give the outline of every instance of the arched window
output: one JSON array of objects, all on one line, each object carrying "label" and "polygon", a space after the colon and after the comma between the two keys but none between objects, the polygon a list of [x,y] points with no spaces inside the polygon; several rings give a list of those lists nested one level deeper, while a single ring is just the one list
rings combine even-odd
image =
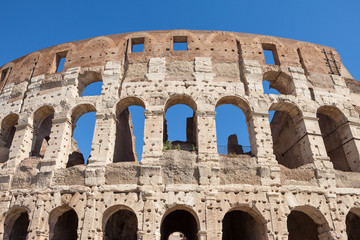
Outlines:
[{"label": "arched window", "polygon": [[234,210],[227,213],[224,217],[222,223],[222,240],[235,240],[240,239],[255,240],[259,240],[266,239],[265,235],[266,233],[264,224],[258,219],[254,218],[249,211]]},{"label": "arched window", "polygon": [[100,72],[88,71],[84,73],[79,75],[78,82],[78,86],[79,96],[92,96],[101,95],[102,87],[103,83],[102,79],[101,74]]},{"label": "arched window", "polygon": [[348,238],[348,240],[356,240],[360,239],[360,227],[359,229],[360,223],[360,209],[351,209],[347,215],[346,218],[346,230]]},{"label": "arched window", "polygon": [[126,209],[121,209],[111,214],[111,215],[106,221],[105,225],[104,234],[104,240],[135,240],[137,239],[137,235],[138,227],[137,218],[134,212],[131,211]]},{"label": "arched window", "polygon": [[50,106],[43,106],[36,111],[34,115],[33,132],[33,142],[32,147],[31,156],[44,157],[46,149],[49,143],[52,124],[52,120],[54,116],[54,108]]},{"label": "arched window", "polygon": [[49,218],[50,235],[49,239],[52,240],[76,240],[77,238],[78,221],[78,217],[76,213],[72,208],[68,207],[59,207],[50,212]]},{"label": "arched window", "polygon": [[289,168],[296,168],[305,164],[306,163],[303,149],[306,142],[301,141],[304,137],[303,133],[299,132],[297,124],[298,124],[302,121],[302,114],[299,108],[293,104],[284,102],[280,103],[274,104],[270,107],[270,111],[275,111],[272,118],[270,123],[273,142],[274,153],[278,162],[282,165]]},{"label": "arched window", "polygon": [[317,209],[313,207],[309,206],[298,206],[293,209],[288,216],[287,221],[287,226],[289,234],[288,239],[291,240],[301,240],[308,239],[315,240],[319,239],[319,235],[321,234],[321,239],[332,239],[329,226],[325,218],[321,212]]},{"label": "arched window", "polygon": [[165,106],[164,128],[164,132],[163,139],[165,144],[164,147],[167,150],[174,148],[185,150],[193,151],[196,147],[196,133],[197,129],[196,118],[196,105],[194,101],[190,98],[185,96],[175,96],[168,100]]},{"label": "arched window", "polygon": [[6,217],[4,224],[4,240],[26,240],[28,232],[29,221],[29,217],[27,212],[25,209],[21,208],[16,208],[11,211]]},{"label": "arched window", "polygon": [[[323,138],[326,150],[329,157],[333,164],[335,169],[346,171],[351,171],[351,162],[359,160],[359,154],[347,154],[348,150],[347,151],[347,147],[352,143],[349,137],[350,128],[347,124],[347,119],[341,111],[335,107],[329,106],[323,106],[318,109],[317,114],[318,121],[319,125]],[[352,157],[352,160],[349,159]]]},{"label": "arched window", "polygon": [[160,230],[161,234],[161,240],[166,240],[170,239],[169,237],[174,233],[180,233],[184,234],[186,240],[197,240],[198,238],[198,224],[193,214],[185,210],[182,210],[178,209],[180,210],[175,210],[167,214],[163,219]]},{"label": "arched window", "polygon": [[144,118],[145,105],[141,99],[135,98],[127,98],[120,101],[117,106],[116,117],[116,133],[115,148],[113,162],[134,161],[140,161],[141,159],[143,142],[144,128],[144,124],[145,116]]},{"label": "arched window", "polygon": [[18,118],[19,118],[17,114],[9,114],[8,116],[3,119],[1,123],[0,142],[0,163],[3,163],[7,161],[9,157],[9,153],[12,142],[13,139],[16,131],[16,126],[18,122]]},{"label": "arched window", "polygon": [[246,117],[244,111],[248,114],[249,109],[246,103],[242,99],[235,97],[224,97],[217,102],[216,109],[216,131],[218,150],[218,154],[251,154],[251,149],[249,139],[248,126],[246,121]]},{"label": "arched window", "polygon": [[89,104],[82,104],[73,109],[71,118],[72,124],[71,154],[70,155],[66,167],[69,167],[77,165],[86,163],[90,155],[91,151],[91,147],[94,131],[96,118],[95,120],[95,114],[96,110],[95,107]]},{"label": "arched window", "polygon": [[293,81],[291,77],[287,74],[283,72],[279,71],[268,71],[264,73],[263,77],[263,81],[267,81],[269,83],[263,82],[264,92],[266,94],[270,94],[268,93],[274,94],[293,95],[295,95],[295,86]]}]

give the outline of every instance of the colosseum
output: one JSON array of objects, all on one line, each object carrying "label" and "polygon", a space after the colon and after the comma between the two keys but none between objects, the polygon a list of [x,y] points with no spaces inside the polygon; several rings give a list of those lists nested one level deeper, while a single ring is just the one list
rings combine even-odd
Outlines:
[{"label": "colosseum", "polygon": [[[275,37],[231,32],[173,30],[129,33],[98,37],[58,45],[34,52],[1,66],[0,95],[1,112],[0,169],[0,238],[52,240],[92,239],[157,240],[177,239],[196,240],[269,240],[360,239],[360,83],[351,76],[342,63],[339,54],[332,48],[304,42]],[[245,114],[251,151],[245,152],[235,139],[229,137],[228,154],[218,154],[215,112],[216,107],[230,104],[240,109]],[[186,140],[179,149],[168,148],[165,114],[168,108],[178,104],[185,104],[193,110],[194,116],[187,119]],[[87,112],[95,112],[96,121],[89,159],[84,159],[73,136],[77,120]],[[144,139],[142,159],[138,162],[134,145],[133,126],[128,108],[135,105],[145,108]],[[84,89],[93,82],[102,82],[101,94],[97,96],[82,96]],[[263,81],[267,81],[281,94],[264,94]],[[272,65],[266,61],[264,52],[270,52],[273,59]],[[173,47],[180,43],[187,46],[179,52]],[[271,122],[269,111],[276,111]],[[66,61],[60,70],[59,63]]]}]

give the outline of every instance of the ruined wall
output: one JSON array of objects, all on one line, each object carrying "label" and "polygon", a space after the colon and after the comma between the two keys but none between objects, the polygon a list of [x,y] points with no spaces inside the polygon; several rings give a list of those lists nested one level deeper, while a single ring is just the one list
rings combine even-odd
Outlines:
[{"label": "ruined wall", "polygon": [[[353,79],[342,64],[339,55],[334,49],[319,45],[274,37],[228,32],[173,30],[169,31],[139,32],[99,37],[55,46],[35,52],[11,62],[1,67],[0,92],[1,147],[0,190],[0,238],[59,239],[59,232],[65,231],[67,239],[110,239],[120,235],[125,239],[165,239],[173,232],[181,232],[189,239],[210,240],[221,239],[298,239],[301,233],[312,239],[359,239],[356,225],[360,214],[360,154],[359,83]],[[234,104],[245,113],[250,139],[251,153],[222,155],[217,153],[215,114],[215,108],[223,104]],[[195,148],[188,150],[164,150],[164,116],[167,109],[176,104],[187,104],[194,112]],[[91,156],[85,166],[77,157],[74,164],[69,164],[69,155],[78,150],[72,136],[77,120],[86,112],[96,112],[96,121]],[[141,163],[135,161],[131,122],[126,108],[135,105],[145,107],[144,143]],[[86,85],[97,81],[103,81],[101,96],[81,96]],[[281,95],[264,94],[262,84],[266,79]],[[272,52],[275,64],[265,64],[264,49]],[[187,43],[187,51],[174,51],[173,42]],[[270,110],[280,117],[271,125],[268,118]],[[145,44],[142,52],[133,52],[133,45]],[[66,57],[63,71],[57,71],[60,59]],[[331,118],[331,124],[323,121]]]}]

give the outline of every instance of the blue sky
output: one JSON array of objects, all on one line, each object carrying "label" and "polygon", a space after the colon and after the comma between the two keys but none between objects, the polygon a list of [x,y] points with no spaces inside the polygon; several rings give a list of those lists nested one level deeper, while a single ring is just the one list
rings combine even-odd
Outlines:
[{"label": "blue sky", "polygon": [[78,40],[104,35],[138,31],[176,29],[207,30],[217,30],[241,32],[269,35],[311,42],[333,47],[338,51],[344,64],[355,79],[360,80],[360,45],[360,0],[335,0],[299,1],[261,0],[255,1],[225,0],[221,1],[207,0],[159,1],[155,0],[149,1],[120,1],[66,0],[60,1],[42,0],[30,1],[20,0],[16,1],[2,0],[1,3],[0,66],[10,61],[40,49],[66,42]]}]

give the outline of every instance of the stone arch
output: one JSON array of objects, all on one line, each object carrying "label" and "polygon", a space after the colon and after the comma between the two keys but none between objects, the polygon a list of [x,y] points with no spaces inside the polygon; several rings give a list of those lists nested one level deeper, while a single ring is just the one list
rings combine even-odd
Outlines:
[{"label": "stone arch", "polygon": [[164,108],[164,112],[166,112],[168,108],[169,108],[177,104],[184,104],[190,107],[194,112],[194,114],[197,110],[197,105],[195,101],[193,100],[191,96],[185,95],[175,95],[170,97],[169,97],[165,103]]},{"label": "stone arch", "polygon": [[104,240],[122,239],[123,240],[136,240],[137,238],[138,224],[138,220],[136,215],[134,211],[130,208],[126,206],[122,205],[116,205],[106,209],[103,215],[102,224],[102,228],[104,236]]},{"label": "stone arch", "polygon": [[6,217],[4,223],[4,235],[3,239],[6,240],[26,240],[28,232],[28,227],[30,222],[29,217],[28,209],[25,208],[20,206],[15,206],[10,209],[6,215]]},{"label": "stone arch", "polygon": [[70,167],[75,165],[84,164],[85,160],[83,155],[78,148],[77,142],[74,138],[74,129],[76,128],[76,124],[79,118],[83,115],[87,113],[94,112],[96,112],[96,108],[92,104],[86,103],[75,106],[70,112],[69,111],[71,122],[71,141],[70,146],[71,148],[66,167]]},{"label": "stone arch", "polygon": [[50,135],[52,126],[52,119],[53,121],[55,111],[53,107],[49,105],[48,105],[40,107],[34,114],[33,117],[33,136],[31,156],[44,157],[46,149],[49,144]]},{"label": "stone arch", "polygon": [[356,146],[353,139],[347,117],[343,113],[340,109],[334,106],[320,106],[317,111],[317,116],[319,125],[323,138],[326,150],[329,157],[333,164],[335,169],[346,171],[360,171],[357,167],[359,163],[359,154]]},{"label": "stone arch", "polygon": [[115,149],[113,158],[113,162],[133,161],[137,161],[138,157],[136,153],[135,140],[133,129],[134,127],[132,121],[131,115],[128,107],[133,106],[139,106],[146,109],[145,103],[142,99],[135,97],[127,97],[120,100],[116,105],[116,126],[115,145]]},{"label": "stone arch", "polygon": [[224,96],[217,100],[215,107],[217,107],[224,104],[230,104],[235,106],[241,109],[244,113],[247,119],[250,117],[251,113],[251,109],[249,103],[244,99],[238,96]]},{"label": "stone arch", "polygon": [[[242,98],[237,96],[222,96],[216,103],[215,108],[216,108],[222,105],[231,105],[241,110],[245,117],[247,123],[241,122],[234,123],[243,132],[247,131],[248,135],[253,134],[249,131],[250,127],[251,110],[248,102]],[[232,133],[232,135],[228,136],[227,145],[227,151],[221,150],[221,147],[226,147],[221,145],[218,141],[218,153],[224,152],[228,154],[241,154],[245,153],[250,154],[252,148],[248,146],[243,146],[238,144],[237,135]],[[254,142],[252,137],[249,137],[250,146],[254,146],[255,142]],[[237,109],[231,109],[235,115]],[[220,128],[218,120],[215,125]],[[222,137],[217,134],[217,138]],[[240,114],[239,117],[243,117]],[[217,115],[217,117],[219,116],[221,115]],[[245,127],[246,124],[246,129]]]},{"label": "stone arch", "polygon": [[59,206],[50,212],[48,221],[49,225],[49,240],[77,240],[77,233],[79,221],[78,216],[75,210],[69,206]]},{"label": "stone arch", "polygon": [[360,239],[360,227],[359,229],[360,223],[360,208],[358,207],[354,207],[356,208],[351,208],[347,215],[346,216],[346,222],[345,220],[346,227],[346,231],[348,238],[348,240],[355,240]]},{"label": "stone arch", "polygon": [[167,142],[169,138],[168,137],[168,124],[167,120],[165,116],[169,108],[179,104],[182,104],[187,106],[191,108],[194,114],[190,117],[186,118],[186,140],[185,142],[176,140],[175,142],[179,145],[181,145],[181,149],[189,149],[193,148],[190,146],[196,145],[197,139],[197,105],[195,101],[190,96],[186,95],[173,95],[168,98],[165,103],[164,108],[164,119],[163,138],[163,142]]},{"label": "stone arch", "polygon": [[180,232],[184,234],[187,240],[198,240],[198,233],[200,230],[200,224],[199,219],[197,215],[194,210],[184,205],[175,205],[175,206],[167,210],[163,216],[161,221],[160,232],[161,236],[160,240],[167,240],[170,235],[175,232]]},{"label": "stone arch", "polygon": [[279,102],[271,105],[268,111],[276,111],[270,124],[272,137],[273,141],[273,147],[274,153],[278,162],[286,167],[291,168],[296,168],[310,162],[309,157],[303,149],[310,149],[309,143],[306,138],[307,134],[306,129],[304,125],[303,115],[301,110],[295,103],[287,102]]},{"label": "stone arch", "polygon": [[86,71],[84,72],[79,74],[78,81],[78,90],[79,96],[82,96],[83,92],[84,92],[85,88],[92,84],[96,82],[103,82],[101,72],[93,71]]},{"label": "stone arch", "polygon": [[291,210],[288,216],[287,224],[289,235],[288,240],[315,239],[323,240],[331,238],[330,228],[328,223],[326,219],[323,214],[319,210],[312,206],[306,205],[298,206]]},{"label": "stone arch", "polygon": [[0,163],[3,163],[7,161],[9,157],[10,148],[16,131],[16,126],[18,122],[19,118],[17,114],[13,113],[12,113],[8,115],[1,121],[0,144]]},{"label": "stone arch", "polygon": [[231,240],[239,239],[258,240],[267,240],[267,232],[266,221],[259,211],[255,208],[251,208],[245,205],[243,206],[239,206],[232,208],[228,211],[227,211],[223,217],[222,224],[222,239]]},{"label": "stone arch", "polygon": [[263,73],[263,81],[269,81],[270,83],[270,88],[276,89],[280,94],[287,95],[295,95],[295,87],[294,82],[291,76],[288,74],[280,70],[279,71],[273,70],[268,70]]}]

